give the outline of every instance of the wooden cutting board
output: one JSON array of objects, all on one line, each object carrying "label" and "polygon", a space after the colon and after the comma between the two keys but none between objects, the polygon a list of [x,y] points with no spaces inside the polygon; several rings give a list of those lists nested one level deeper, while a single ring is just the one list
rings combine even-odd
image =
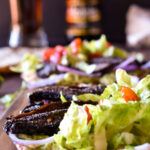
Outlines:
[{"label": "wooden cutting board", "polygon": [[5,124],[6,120],[7,117],[11,115],[16,115],[28,104],[27,97],[26,98],[27,91],[24,91],[20,93],[13,102],[9,108],[10,109],[7,109],[1,117],[0,120],[0,149],[3,150],[16,150],[16,149],[14,145],[9,137],[3,130],[3,125]]}]

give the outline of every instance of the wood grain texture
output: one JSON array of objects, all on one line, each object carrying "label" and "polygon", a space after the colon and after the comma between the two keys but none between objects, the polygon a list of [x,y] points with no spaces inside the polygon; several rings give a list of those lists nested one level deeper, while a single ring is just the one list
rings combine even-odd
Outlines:
[{"label": "wood grain texture", "polygon": [[19,113],[19,111],[20,111],[26,106],[28,102],[27,103],[26,95],[27,91],[24,91],[20,93],[16,98],[11,105],[8,110],[6,110],[2,116],[0,118],[0,149],[3,150],[16,150],[15,146],[14,145],[7,134],[3,131],[3,125],[5,124],[6,120],[7,117],[11,115],[15,115]]}]

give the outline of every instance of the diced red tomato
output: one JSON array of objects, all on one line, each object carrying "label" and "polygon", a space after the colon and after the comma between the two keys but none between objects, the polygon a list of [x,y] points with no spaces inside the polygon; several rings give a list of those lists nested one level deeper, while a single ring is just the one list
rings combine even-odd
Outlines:
[{"label": "diced red tomato", "polygon": [[108,48],[112,45],[110,42],[108,42],[104,45]]},{"label": "diced red tomato", "polygon": [[52,55],[51,55],[49,59],[50,61],[51,62],[55,64],[60,64],[62,56],[61,53],[54,51],[56,52]]},{"label": "diced red tomato", "polygon": [[121,90],[122,98],[124,98],[126,102],[131,101],[139,101],[139,99],[136,94],[131,88],[123,86],[122,88],[121,86],[120,92]]},{"label": "diced red tomato", "polygon": [[67,52],[66,48],[63,46],[57,45],[59,46],[57,46],[53,48],[48,48],[44,53],[43,57],[43,61],[49,61],[56,64],[59,64],[61,61],[62,56],[66,54]]},{"label": "diced red tomato", "polygon": [[99,100],[98,104],[101,105],[103,104],[103,100],[101,100],[103,99]]},{"label": "diced red tomato", "polygon": [[43,60],[45,61],[49,61],[50,60],[50,56],[54,54],[55,52],[53,48],[48,48],[48,49],[44,51]]},{"label": "diced red tomato", "polygon": [[66,48],[64,46],[58,45],[55,47],[55,50],[63,55],[65,55],[67,52]]},{"label": "diced red tomato", "polygon": [[91,119],[92,121],[92,115],[90,114],[88,106],[84,106],[86,107],[84,108],[87,114],[87,126],[89,123]]},{"label": "diced red tomato", "polygon": [[89,55],[88,55],[90,59],[94,58],[98,58],[102,56],[103,55],[99,52],[95,52],[97,53],[89,53]]},{"label": "diced red tomato", "polygon": [[79,48],[82,44],[82,39],[81,38],[77,38],[71,42],[70,45],[70,46],[72,50],[73,54],[77,55],[79,52]]}]

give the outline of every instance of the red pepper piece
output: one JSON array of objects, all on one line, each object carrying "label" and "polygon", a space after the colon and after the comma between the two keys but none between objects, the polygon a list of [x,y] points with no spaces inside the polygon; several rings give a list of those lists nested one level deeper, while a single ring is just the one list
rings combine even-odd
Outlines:
[{"label": "red pepper piece", "polygon": [[86,107],[84,108],[87,114],[87,126],[89,123],[91,119],[92,121],[92,115],[90,114],[88,106],[84,106]]},{"label": "red pepper piece", "polygon": [[102,56],[103,55],[99,52],[95,52],[97,53],[89,53],[89,55],[88,55],[90,59],[94,58],[98,58]]},{"label": "red pepper piece", "polygon": [[124,98],[126,102],[131,101],[139,101],[139,99],[136,94],[131,88],[123,86],[123,88],[122,86],[120,90],[121,92],[122,98]]},{"label": "red pepper piece", "polygon": [[50,61],[51,62],[55,64],[60,64],[62,56],[61,53],[54,51],[56,52],[52,55],[51,55],[49,59]]},{"label": "red pepper piece", "polygon": [[70,46],[72,50],[73,54],[77,55],[79,52],[79,48],[82,44],[82,39],[81,38],[77,38],[71,42]]},{"label": "red pepper piece", "polygon": [[104,104],[103,103],[103,100],[101,98],[98,103],[100,105]]},{"label": "red pepper piece", "polygon": [[53,48],[49,48],[45,50],[43,56],[43,61],[49,61],[50,60],[50,56],[54,54],[55,52]]},{"label": "red pepper piece", "polygon": [[67,52],[67,50],[64,46],[58,45],[55,47],[55,50],[63,55],[65,55]]},{"label": "red pepper piece", "polygon": [[56,64],[59,64],[61,61],[62,56],[66,54],[67,52],[66,48],[63,46],[57,45],[59,46],[57,46],[54,48],[49,48],[44,52],[43,59],[45,61],[49,61]]},{"label": "red pepper piece", "polygon": [[108,48],[112,45],[110,42],[108,42],[104,45]]}]

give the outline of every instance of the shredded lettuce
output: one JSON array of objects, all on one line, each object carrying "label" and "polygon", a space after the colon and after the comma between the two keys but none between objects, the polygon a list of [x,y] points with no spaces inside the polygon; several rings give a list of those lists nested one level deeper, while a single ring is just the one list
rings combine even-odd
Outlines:
[{"label": "shredded lettuce", "polygon": [[77,95],[79,96],[73,95],[72,99],[76,101],[77,100],[82,101],[86,101],[90,100],[94,102],[98,102],[100,100],[100,96],[99,95],[87,93],[88,94]]},{"label": "shredded lettuce", "polygon": [[4,105],[5,107],[9,107],[12,102],[15,98],[16,96],[16,94],[8,94],[4,95],[4,96],[0,98],[0,100]]},{"label": "shredded lettuce", "polygon": [[[71,105],[69,108],[60,124],[58,134],[54,134],[55,143],[51,144],[44,145],[40,147],[31,146],[30,148],[35,148],[41,150],[49,149],[67,150],[72,150],[76,149],[81,150],[112,150],[121,149],[132,150],[135,146],[150,142],[150,134],[149,130],[150,126],[150,90],[150,74],[138,82],[132,79],[132,76],[128,75],[124,70],[118,69],[116,72],[116,81],[118,82],[107,86],[104,91],[100,96],[92,94],[85,94],[73,97],[74,100],[83,100],[81,101],[90,100],[97,101],[102,99],[104,103],[102,104],[93,105],[87,104],[80,106],[72,101]],[[140,97],[140,101],[133,101],[125,102],[121,95],[120,88],[121,86],[125,86],[129,87]],[[63,95],[60,93],[62,101],[66,101]],[[88,108],[88,113],[87,111],[85,108]]]},{"label": "shredded lettuce", "polygon": [[126,58],[128,57],[128,55],[126,51],[122,49],[118,48],[114,46],[112,46],[108,48],[103,54],[104,57],[113,57]]},{"label": "shredded lettuce", "polygon": [[[85,109],[84,111],[84,107],[76,105],[75,103],[72,103],[70,108],[69,108],[67,113],[66,113],[62,122],[61,123],[59,129],[60,127],[61,134],[59,134],[55,135],[55,140],[58,145],[61,149],[62,146],[64,149],[81,149],[85,150],[87,149],[92,150],[93,146],[93,135],[89,133],[91,133],[93,132],[93,128],[94,118],[87,124],[87,115]],[[62,143],[63,145],[60,144]]]},{"label": "shredded lettuce", "polygon": [[91,83],[89,84],[93,83],[94,84],[99,83],[99,78],[95,78],[82,76],[75,74],[70,73],[66,73],[64,79],[63,79],[57,83],[60,85],[66,85],[79,84],[86,83],[84,84],[88,84]]},{"label": "shredded lettuce", "polygon": [[83,71],[88,74],[90,74],[94,72],[96,67],[96,64],[90,64],[90,65],[87,63],[82,61],[77,63],[76,64],[76,68],[77,68]]},{"label": "shredded lettuce", "polygon": [[[150,94],[149,96],[150,90],[150,77],[149,75],[140,81],[138,83],[132,80],[132,76],[130,76],[123,70],[118,69],[116,73],[117,82],[107,86],[102,95],[98,96],[96,100],[100,99],[104,100],[104,103],[99,105],[89,105],[89,104],[81,106],[78,105],[73,102],[72,103],[64,117],[59,127],[59,134],[55,135],[55,141],[60,149],[83,149],[81,150],[87,149],[104,150],[129,149],[133,149],[136,145],[140,145],[150,141],[150,135],[149,131],[150,125]],[[125,102],[122,97],[120,90],[120,86],[126,86],[132,88],[136,94],[140,97],[140,101],[133,101]],[[95,99],[94,95],[84,94],[83,95],[75,96],[75,100],[79,100]],[[89,123],[87,123],[88,114],[85,110],[85,106],[87,106],[91,115],[91,119]]]},{"label": "shredded lettuce", "polygon": [[32,54],[26,54],[18,66],[14,67],[11,67],[11,69],[12,71],[22,73],[22,77],[27,83],[31,83],[37,81],[38,79],[36,72],[36,70],[42,67],[42,64],[40,63],[41,61],[38,57]]},{"label": "shredded lettuce", "polygon": [[40,59],[36,56],[32,54],[26,54],[19,65],[15,67],[11,67],[11,70],[15,72],[25,72],[31,70],[35,70],[43,66],[40,65]]},{"label": "shredded lettuce", "polygon": [[21,86],[20,89],[13,93],[7,94],[0,98],[0,100],[7,109],[15,99],[17,95],[17,94],[26,89],[26,83],[23,81]]},{"label": "shredded lettuce", "polygon": [[60,93],[60,98],[63,103],[68,101],[66,99],[65,96],[64,98],[62,91]]},{"label": "shredded lettuce", "polygon": [[120,69],[117,69],[116,74],[116,80],[118,84],[118,85],[123,86],[131,87],[131,88],[135,86],[136,85],[138,81],[136,80],[131,76],[124,70]]},{"label": "shredded lettuce", "polygon": [[80,53],[76,55],[75,56],[69,48],[66,56],[67,65],[68,64],[69,64],[73,67],[76,67],[76,64],[79,62],[87,62],[88,58],[87,58],[86,54],[82,53]]},{"label": "shredded lettuce", "polygon": [[[148,142],[150,137],[149,133],[142,132],[143,123],[142,123],[143,119],[149,121],[149,110],[147,115],[143,115],[146,113],[140,108],[143,104],[146,110],[150,107],[146,103],[142,104],[142,103],[135,102],[133,103],[126,103],[114,104],[110,106],[98,106],[87,105],[89,109],[92,116],[92,119],[88,125],[87,122],[87,115],[84,109],[85,106],[79,106],[73,103],[71,105],[60,125],[60,130],[59,134],[55,135],[55,140],[58,146],[58,147],[66,149],[87,149],[108,150],[106,149],[114,150],[129,145],[137,145],[145,143],[143,142]],[[149,131],[150,124],[144,123],[144,131]],[[135,132],[135,127],[138,132]],[[142,138],[146,136],[148,138]],[[144,135],[142,137],[141,133]],[[141,120],[142,118],[142,121],[138,121]]]},{"label": "shredded lettuce", "polygon": [[115,82],[116,81],[115,74],[116,73],[110,73],[103,75],[100,79],[100,83],[107,86],[108,85],[109,85]]},{"label": "shredded lettuce", "polygon": [[[134,135],[134,134],[127,132],[121,132],[123,133],[119,133],[114,136],[110,141],[109,144],[109,148],[107,149],[117,149],[119,147],[123,147],[125,146],[127,150],[128,148],[129,150],[129,146],[127,147],[126,145],[137,145],[141,143],[140,139],[139,137]],[[131,146],[130,147],[131,149]]]},{"label": "shredded lettuce", "polygon": [[84,44],[85,49],[90,53],[94,53],[99,52],[101,53],[103,57],[116,57],[123,58],[127,58],[128,56],[127,52],[124,50],[111,45],[112,46],[108,47],[106,46],[108,42],[106,37],[107,36],[103,35],[99,38],[101,39],[96,40],[88,41],[90,42],[86,41],[83,42]]},{"label": "shredded lettuce", "polygon": [[125,150],[135,150],[134,146],[125,146]]},{"label": "shredded lettuce", "polygon": [[148,99],[150,98],[150,75],[148,75],[140,81],[135,88],[135,90],[137,94],[140,98],[141,99],[143,100]]},{"label": "shredded lettuce", "polygon": [[[97,53],[97,52],[101,53],[103,57],[112,57],[127,58],[128,56],[127,52],[124,50],[111,45],[112,46],[107,47],[108,42],[105,35],[103,35],[97,40],[92,40],[88,42],[89,41],[83,41],[83,43],[81,47],[79,49],[79,53],[76,55],[73,54],[72,51],[68,45],[67,52],[67,57],[65,57],[65,64],[69,64],[73,67],[77,68],[85,72],[90,74],[90,73],[94,72],[96,65],[94,64],[88,64],[88,60],[89,54],[93,53]],[[63,60],[62,63],[64,62],[64,58],[61,60]]]},{"label": "shredded lettuce", "polygon": [[128,74],[125,70],[119,69],[116,72],[116,79],[117,83],[113,83],[113,84],[107,86],[104,91],[100,97],[103,100],[111,100],[117,102],[115,101],[120,102],[125,102],[121,95],[120,89],[122,85],[123,86],[130,87],[137,95],[142,101],[145,101],[150,98],[150,75],[148,75],[140,81],[138,83],[138,80],[132,76]]},{"label": "shredded lettuce", "polygon": [[88,58],[90,53],[97,53],[97,52],[101,53],[103,57],[113,57],[126,58],[128,57],[128,53],[124,50],[111,45],[112,46],[107,47],[108,42],[106,37],[107,36],[103,35],[97,40],[85,41],[84,40],[81,47],[79,47],[79,53],[76,55],[73,54],[71,49],[68,45],[67,50],[67,55],[64,57],[63,58],[61,63],[67,65],[65,64],[69,65],[69,64],[73,67],[77,68],[87,73],[91,73],[95,70],[95,66],[94,64],[88,65]]},{"label": "shredded lettuce", "polygon": [[107,86],[102,94],[101,93],[100,99],[105,100],[113,101],[118,102],[124,102],[124,101],[121,95],[120,90],[120,86],[118,84],[114,83],[112,84]]},{"label": "shredded lettuce", "polygon": [[89,51],[91,53],[95,53],[99,51],[102,52],[104,52],[106,48],[106,46],[105,46],[107,42],[106,36],[104,35],[103,35],[99,38],[101,39],[96,40],[92,40],[88,42],[86,40],[84,43],[84,47],[86,47],[87,51]]}]

